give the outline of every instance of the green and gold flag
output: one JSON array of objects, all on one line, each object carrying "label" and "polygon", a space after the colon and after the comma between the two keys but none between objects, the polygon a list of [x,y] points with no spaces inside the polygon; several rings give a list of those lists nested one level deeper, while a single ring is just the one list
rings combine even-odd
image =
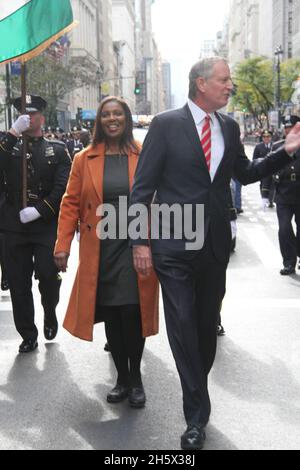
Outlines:
[{"label": "green and gold flag", "polygon": [[0,63],[4,62],[8,62],[16,60],[25,62],[43,52],[52,42],[56,40],[65,33],[71,30],[77,24],[73,20],[73,14],[70,0],[0,0]]}]

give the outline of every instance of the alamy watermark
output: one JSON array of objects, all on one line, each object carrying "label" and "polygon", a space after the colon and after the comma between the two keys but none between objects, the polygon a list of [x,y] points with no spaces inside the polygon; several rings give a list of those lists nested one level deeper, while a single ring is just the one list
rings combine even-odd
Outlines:
[{"label": "alamy watermark", "polygon": [[198,204],[175,204],[171,205],[165,204],[152,204],[149,206],[142,204],[136,204],[132,205],[128,208],[128,196],[120,196],[118,205],[108,204],[102,204],[97,208],[97,216],[102,218],[96,227],[97,235],[100,240],[126,240],[129,238],[132,240],[184,240],[186,251],[197,251],[203,248],[205,236],[204,223],[204,205]]}]

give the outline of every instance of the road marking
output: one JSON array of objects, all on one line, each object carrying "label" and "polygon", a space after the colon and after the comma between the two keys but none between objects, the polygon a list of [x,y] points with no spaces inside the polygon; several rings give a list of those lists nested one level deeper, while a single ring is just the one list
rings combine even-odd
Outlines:
[{"label": "road marking", "polygon": [[277,269],[282,263],[281,254],[280,256],[279,248],[276,248],[270,239],[265,232],[264,228],[258,226],[254,227],[250,226],[250,227],[244,228],[244,233],[252,247],[262,262],[265,267],[272,270]]}]

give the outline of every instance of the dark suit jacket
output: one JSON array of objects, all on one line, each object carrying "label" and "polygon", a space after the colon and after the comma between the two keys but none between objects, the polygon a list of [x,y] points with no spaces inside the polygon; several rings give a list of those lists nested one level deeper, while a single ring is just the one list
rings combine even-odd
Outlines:
[{"label": "dark suit jacket", "polygon": [[[243,184],[248,184],[261,180],[266,176],[274,173],[290,162],[290,158],[283,149],[262,161],[251,162],[246,156],[240,137],[240,130],[238,125],[233,119],[220,113],[216,113],[223,132],[225,144],[225,150],[223,159],[212,183],[200,141],[198,132],[188,105],[181,109],[164,113],[155,117],[145,140],[143,149],[139,161],[131,198],[131,204],[140,203],[150,205],[156,191],[155,203],[176,204],[203,204],[205,208],[205,236],[211,237],[212,246],[216,257],[222,262],[227,262],[230,254],[231,238],[230,218],[228,208],[230,181],[233,176]],[[185,251],[186,239],[180,240],[151,240],[152,253],[161,253],[166,254]],[[132,245],[145,245],[148,241],[140,239],[132,242]]]}]

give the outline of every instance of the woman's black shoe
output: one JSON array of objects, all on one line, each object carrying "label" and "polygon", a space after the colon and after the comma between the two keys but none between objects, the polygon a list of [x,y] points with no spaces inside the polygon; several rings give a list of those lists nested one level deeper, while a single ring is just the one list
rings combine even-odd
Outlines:
[{"label": "woman's black shoe", "polygon": [[9,285],[7,280],[3,279],[2,278],[1,285],[1,290],[4,291],[8,291],[9,289]]},{"label": "woman's black shoe", "polygon": [[57,335],[58,329],[58,324],[57,324],[53,326],[48,326],[44,325],[44,333],[45,339],[49,341],[53,341]]},{"label": "woman's black shoe", "polygon": [[121,402],[125,400],[128,396],[128,387],[126,386],[121,385],[117,384],[107,395],[107,402],[109,403],[116,404]]},{"label": "woman's black shoe", "polygon": [[146,401],[146,397],[143,385],[140,385],[136,387],[132,387],[129,392],[129,403],[132,408],[137,408],[135,409],[143,408],[145,405]]}]

